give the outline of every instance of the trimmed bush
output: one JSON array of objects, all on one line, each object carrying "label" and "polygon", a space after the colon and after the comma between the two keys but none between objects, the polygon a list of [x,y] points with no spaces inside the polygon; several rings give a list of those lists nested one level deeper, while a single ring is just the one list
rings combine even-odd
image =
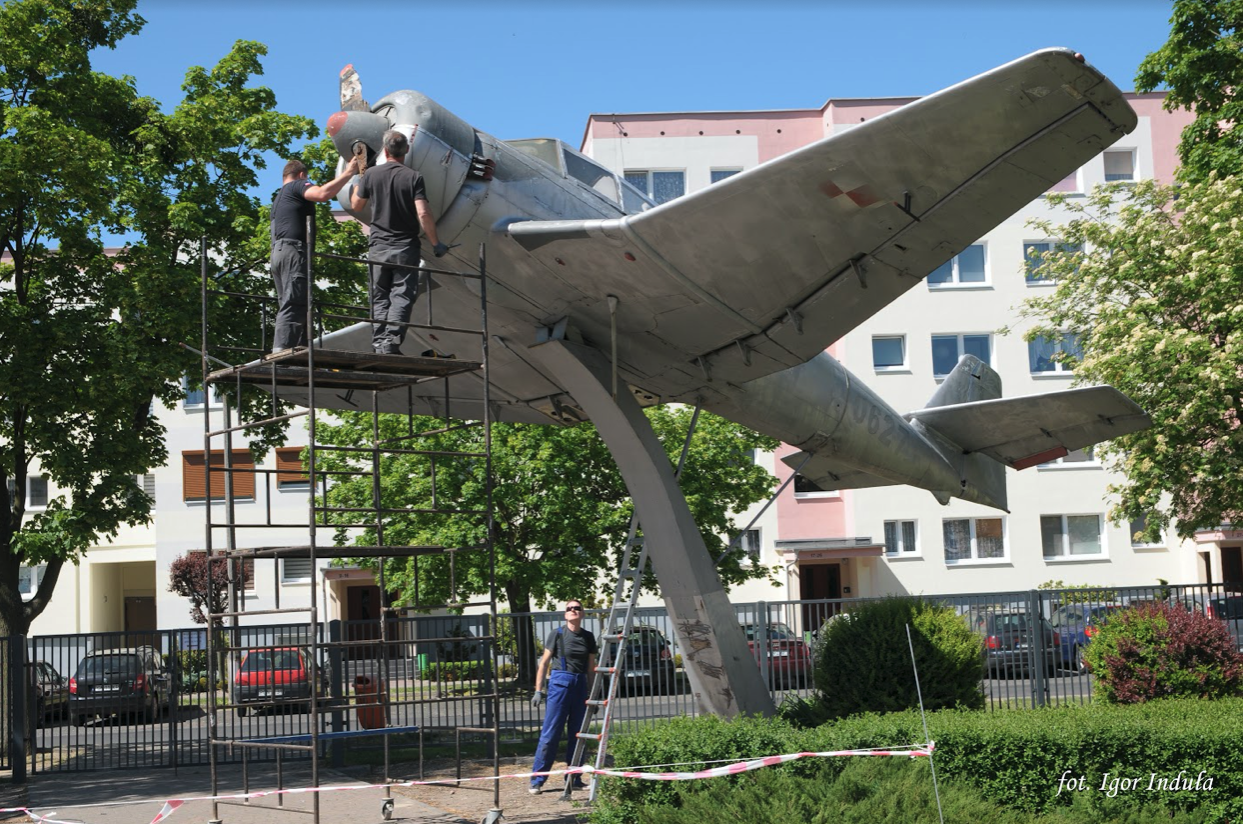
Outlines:
[{"label": "trimmed bush", "polygon": [[[1152,809],[1159,808],[1177,820],[1221,824],[1243,818],[1243,698],[1211,702],[1189,699],[1169,699],[1138,705],[1090,705],[983,713],[946,710],[928,715],[938,778],[972,788],[991,804],[1028,814],[1059,813],[1055,821],[1153,821]],[[754,758],[772,754],[911,745],[925,740],[919,712],[851,717],[810,730],[796,730],[783,720],[748,719],[729,723],[713,717],[683,719],[612,740],[611,753],[619,770],[651,765],[679,764],[665,769],[691,772],[710,760]],[[657,809],[685,807],[693,795],[729,788],[743,792],[764,771],[783,772],[802,780],[833,781],[860,758],[807,759],[734,777],[670,783],[604,778],[593,824],[625,824],[655,819]],[[1167,788],[1180,772],[1185,780],[1212,779],[1199,789]],[[1109,795],[1110,781],[1121,777],[1136,779],[1141,786]],[[1061,778],[1082,779],[1084,790],[1069,790]],[[926,819],[896,817],[876,820],[921,821]],[[712,820],[741,820],[723,813]],[[996,820],[988,816],[958,820]]]},{"label": "trimmed bush", "polygon": [[912,597],[893,597],[861,604],[848,615],[839,616],[827,622],[821,630],[814,656],[816,700],[829,719],[865,712],[889,712],[919,707],[906,628],[909,624],[926,709],[961,708],[981,709],[985,702],[983,690],[984,660],[981,640],[952,609]]},{"label": "trimmed bush", "polygon": [[1094,676],[1093,699],[1114,703],[1139,703],[1165,697],[1218,698],[1243,694],[1243,661],[1225,624],[1200,612],[1190,612],[1181,605],[1155,603],[1115,613],[1102,626],[1085,649],[1085,660]]}]

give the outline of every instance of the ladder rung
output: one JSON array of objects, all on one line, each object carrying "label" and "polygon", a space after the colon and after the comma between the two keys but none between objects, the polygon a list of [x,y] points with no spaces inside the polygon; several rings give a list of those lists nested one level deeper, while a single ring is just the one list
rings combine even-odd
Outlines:
[{"label": "ladder rung", "polygon": [[585,702],[589,706],[597,706],[602,707],[607,706],[609,702],[608,699],[592,699]]},{"label": "ladder rung", "polygon": [[602,736],[598,734],[586,733],[580,732],[576,734],[579,739],[589,740],[596,741],[601,740]]},{"label": "ladder rung", "polygon": [[619,575],[619,577],[626,578],[633,578],[637,576],[641,571],[637,569],[629,569],[627,570],[622,570]]},{"label": "ladder rung", "polygon": [[598,673],[615,674],[617,668],[614,666],[610,666],[606,667],[596,666],[596,672]]}]

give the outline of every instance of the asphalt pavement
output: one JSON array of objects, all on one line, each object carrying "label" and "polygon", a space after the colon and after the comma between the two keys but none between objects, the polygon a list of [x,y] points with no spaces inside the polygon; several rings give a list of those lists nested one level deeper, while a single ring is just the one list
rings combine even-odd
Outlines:
[{"label": "asphalt pavement", "polygon": [[[195,767],[176,770],[160,769],[145,771],[105,771],[71,774],[50,774],[33,777],[27,788],[25,805],[40,815],[57,821],[90,824],[149,824],[164,809],[171,824],[219,820],[225,824],[278,824],[284,819],[301,824],[312,819],[293,810],[310,811],[314,799],[310,792],[291,793],[281,797],[285,810],[280,810],[276,796],[258,798],[246,803],[238,801],[219,801],[214,814],[212,801],[200,799],[211,794],[210,768]],[[366,782],[345,772],[321,769],[319,799],[321,824],[362,824],[385,821],[382,804],[386,795],[382,787],[368,787]],[[392,820],[460,824],[461,817],[395,792]],[[241,793],[244,779],[240,765],[219,767],[220,794]],[[309,765],[285,768],[284,783],[287,788],[309,787],[311,780]],[[261,771],[252,768],[250,792],[276,788],[274,767],[267,765]],[[165,802],[183,802],[169,812]],[[323,791],[324,787],[354,788]]]}]

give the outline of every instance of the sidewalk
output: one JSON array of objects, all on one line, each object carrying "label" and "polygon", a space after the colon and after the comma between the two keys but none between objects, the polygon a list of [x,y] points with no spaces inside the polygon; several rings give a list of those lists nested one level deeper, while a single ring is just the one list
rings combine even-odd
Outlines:
[{"label": "sidewalk", "polygon": [[[202,824],[212,819],[212,801],[187,799],[210,795],[211,781],[209,767],[187,767],[174,772],[170,769],[38,774],[27,785],[24,805],[45,816],[55,812],[56,820],[100,824],[150,824],[168,800],[185,800],[165,818],[172,824]],[[493,796],[491,781],[449,786],[394,787],[392,820],[433,824],[477,824],[492,806]],[[320,786],[356,786],[357,790],[318,792],[321,824],[384,823],[381,805],[385,794],[383,788],[365,786],[376,781],[361,768],[345,772],[320,768]],[[585,819],[585,810],[560,800],[558,791],[533,797],[526,794],[526,780],[502,780],[503,821],[512,824],[574,824]],[[218,818],[225,824],[310,824],[311,817],[291,810],[311,811],[312,793],[295,793],[282,796],[285,812],[280,811],[276,797],[252,799],[249,804],[218,802]],[[240,765],[222,765],[218,769],[220,794],[242,793],[242,771]],[[276,787],[275,764],[251,767],[250,792],[270,790]],[[310,786],[309,765],[285,766],[283,783],[287,789]],[[2,806],[21,806],[20,788],[12,788]],[[503,773],[519,772],[530,767],[515,764],[502,769]],[[23,815],[12,820],[31,820]]]}]

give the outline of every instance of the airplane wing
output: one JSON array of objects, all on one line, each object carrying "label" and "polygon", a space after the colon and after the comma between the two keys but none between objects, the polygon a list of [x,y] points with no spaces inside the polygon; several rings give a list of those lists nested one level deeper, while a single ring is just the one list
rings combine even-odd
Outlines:
[{"label": "airplane wing", "polygon": [[504,231],[531,256],[516,268],[570,285],[577,295],[566,303],[574,321],[593,341],[609,340],[608,295],[620,296],[618,362],[632,382],[668,396],[711,391],[711,381],[743,382],[805,362],[917,284],[932,271],[1136,126],[1135,114],[1112,83],[1068,50],[1046,50],[1023,58],[641,214],[616,219],[513,222]]},{"label": "airplane wing", "polygon": [[1022,469],[1061,457],[1074,450],[1146,428],[1152,422],[1141,408],[1119,391],[1109,386],[1095,386],[1031,396],[973,402],[918,410],[903,416],[908,420],[923,423],[951,440],[966,453],[981,453],[1016,469]]}]

